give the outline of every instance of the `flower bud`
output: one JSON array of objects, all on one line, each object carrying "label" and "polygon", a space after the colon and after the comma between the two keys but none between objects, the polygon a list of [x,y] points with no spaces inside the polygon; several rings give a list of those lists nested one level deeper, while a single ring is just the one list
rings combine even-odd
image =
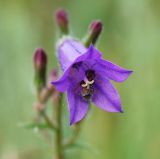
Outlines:
[{"label": "flower bud", "polygon": [[34,57],[33,57],[35,69],[38,71],[44,70],[46,68],[47,60],[47,56],[45,52],[42,48],[38,48],[35,52]]},{"label": "flower bud", "polygon": [[42,48],[38,48],[35,52],[33,59],[35,71],[35,84],[38,92],[42,89],[46,82],[46,72],[47,60],[47,56],[45,52]]},{"label": "flower bud", "polygon": [[102,24],[100,20],[95,20],[97,21],[93,21],[90,26],[91,33],[93,33],[97,35],[97,36],[101,33],[102,29]]},{"label": "flower bud", "polygon": [[66,10],[62,9],[58,9],[55,14],[56,21],[58,26],[63,34],[68,34],[68,12],[67,14]]},{"label": "flower bud", "polygon": [[89,47],[89,46],[91,43],[94,44],[96,43],[101,32],[103,27],[102,22],[100,20],[96,20],[92,22],[89,27],[89,31],[86,42],[85,41],[85,46],[88,47]]}]

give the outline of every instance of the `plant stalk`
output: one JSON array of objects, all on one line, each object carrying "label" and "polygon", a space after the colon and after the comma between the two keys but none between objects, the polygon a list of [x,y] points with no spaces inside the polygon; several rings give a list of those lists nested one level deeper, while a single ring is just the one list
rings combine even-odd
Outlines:
[{"label": "plant stalk", "polygon": [[57,100],[56,105],[56,114],[57,126],[56,137],[55,141],[56,151],[56,159],[64,159],[63,143],[63,135],[62,120],[62,105],[63,95],[64,94],[60,93]]}]

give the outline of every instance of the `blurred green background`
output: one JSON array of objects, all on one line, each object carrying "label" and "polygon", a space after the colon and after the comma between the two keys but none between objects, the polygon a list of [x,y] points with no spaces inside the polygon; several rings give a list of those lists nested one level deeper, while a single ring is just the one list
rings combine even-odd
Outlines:
[{"label": "blurred green background", "polygon": [[[115,114],[105,112],[93,106],[93,108],[86,120],[81,135],[81,140],[90,144],[94,150],[85,149],[81,150],[73,150],[67,153],[70,159],[75,158],[91,159],[95,158],[106,159],[160,159],[160,70],[160,10],[160,0],[63,0],[0,0],[0,159],[50,159],[52,155],[52,151],[40,135],[30,130],[26,130],[18,127],[18,123],[31,121],[35,113],[32,108],[35,98],[33,84],[33,72],[32,58],[35,48],[42,47],[47,51],[49,58],[49,70],[57,65],[54,45],[57,35],[55,25],[53,19],[53,13],[57,7],[64,7],[70,12],[70,24],[72,27],[72,32],[79,38],[83,38],[87,30],[89,23],[94,19],[102,19],[104,26],[103,33],[99,41],[98,47],[103,53],[104,57],[126,68],[134,70],[134,74],[123,84],[116,84],[116,87],[120,93],[124,109],[124,114]],[[68,112],[64,115],[68,118]],[[67,126],[69,131],[69,124]]]}]

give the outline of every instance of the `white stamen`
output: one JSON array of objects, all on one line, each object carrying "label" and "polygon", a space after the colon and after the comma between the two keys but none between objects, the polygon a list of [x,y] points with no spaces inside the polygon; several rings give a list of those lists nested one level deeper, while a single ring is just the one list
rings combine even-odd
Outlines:
[{"label": "white stamen", "polygon": [[87,87],[88,86],[87,82],[81,85],[83,87]]},{"label": "white stamen", "polygon": [[90,85],[94,83],[94,80],[90,81],[88,81],[88,85],[89,83]]},{"label": "white stamen", "polygon": [[83,87],[87,87],[88,90],[89,88],[89,86],[94,83],[94,80],[90,81],[86,80],[84,84],[80,85]]}]

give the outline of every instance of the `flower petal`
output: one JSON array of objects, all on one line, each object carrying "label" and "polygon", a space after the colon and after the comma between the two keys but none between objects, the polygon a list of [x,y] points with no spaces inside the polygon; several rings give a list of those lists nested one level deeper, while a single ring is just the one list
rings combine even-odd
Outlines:
[{"label": "flower petal", "polygon": [[82,96],[75,93],[72,88],[69,88],[67,91],[68,107],[69,107],[70,115],[70,125],[71,125],[78,122],[84,118],[88,110],[88,107],[89,103],[87,101],[83,100]]},{"label": "flower petal", "polygon": [[96,60],[101,58],[101,53],[91,44],[86,53],[85,53],[78,57],[76,57],[78,58],[74,61],[77,62],[88,60]]},{"label": "flower petal", "polygon": [[69,67],[63,74],[60,79],[59,79],[56,81],[51,82],[56,88],[59,92],[65,92],[69,86],[68,73],[69,75],[70,69]]},{"label": "flower petal", "polygon": [[104,78],[99,78],[95,83],[94,93],[92,99],[92,100],[95,104],[96,105],[102,109],[109,112],[122,112],[122,108],[119,94],[118,93],[114,87],[109,81],[110,80],[108,80]]},{"label": "flower petal", "polygon": [[64,41],[58,48],[58,55],[59,61],[63,70],[64,70],[68,67],[69,67],[71,63],[73,63],[74,60],[81,55],[87,51],[87,49],[79,42],[75,40],[71,39],[68,39]]},{"label": "flower petal", "polygon": [[111,62],[107,60],[101,59],[98,61],[98,65],[95,67],[97,67],[97,71],[99,72],[110,79],[115,81],[118,82],[122,82],[126,80],[133,71],[125,69],[117,65],[112,63],[113,62]]}]

